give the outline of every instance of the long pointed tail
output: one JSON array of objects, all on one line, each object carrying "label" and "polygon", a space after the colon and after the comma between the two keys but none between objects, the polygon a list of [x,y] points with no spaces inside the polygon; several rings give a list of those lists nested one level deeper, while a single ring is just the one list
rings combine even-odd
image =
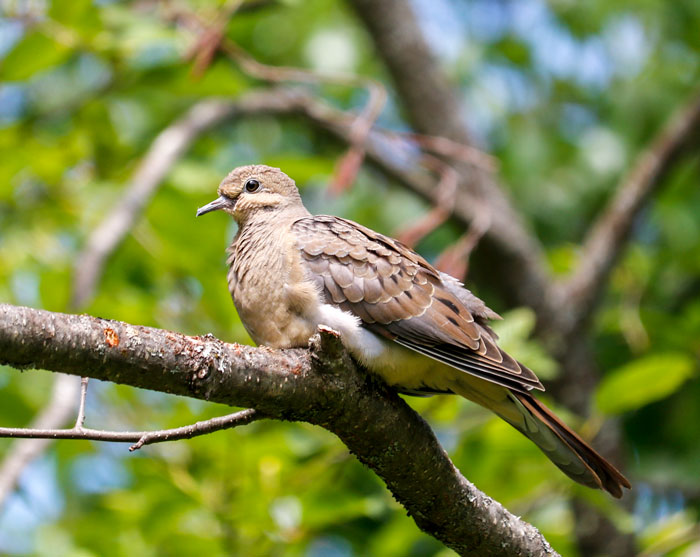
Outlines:
[{"label": "long pointed tail", "polygon": [[521,411],[525,419],[523,423],[515,423],[503,417],[536,444],[548,457],[551,461],[573,480],[590,487],[603,489],[618,499],[622,494],[622,487],[631,488],[630,483],[621,473],[556,416],[550,409],[529,394],[511,391],[512,398],[522,406]]},{"label": "long pointed tail", "polygon": [[616,468],[602,457],[543,404],[529,394],[512,390],[505,387],[463,374],[454,384],[453,391],[491,410],[522,433],[537,445],[551,461],[573,480],[589,487],[605,490],[615,497],[622,497],[622,487],[631,488],[630,483]]}]

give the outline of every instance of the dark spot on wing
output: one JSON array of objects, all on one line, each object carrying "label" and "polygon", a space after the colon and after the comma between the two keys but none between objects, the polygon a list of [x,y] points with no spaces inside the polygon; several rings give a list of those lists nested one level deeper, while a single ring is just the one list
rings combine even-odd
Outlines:
[{"label": "dark spot on wing", "polygon": [[437,299],[446,306],[456,313],[459,314],[459,309],[451,300],[444,298],[438,297]]}]

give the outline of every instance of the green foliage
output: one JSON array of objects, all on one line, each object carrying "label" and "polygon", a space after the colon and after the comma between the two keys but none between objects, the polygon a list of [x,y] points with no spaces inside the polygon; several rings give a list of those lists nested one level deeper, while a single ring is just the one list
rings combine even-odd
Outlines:
[{"label": "green foliage", "polygon": [[610,414],[617,414],[627,411],[636,409],[656,400],[662,399],[679,389],[695,372],[693,359],[684,354],[668,353],[666,354],[656,354],[635,360],[609,373],[601,383],[596,394],[596,402],[599,409],[603,412]]},{"label": "green foliage", "polygon": [[[67,312],[75,259],[91,232],[121,197],[144,152],[159,133],[197,100],[211,96],[233,98],[264,86],[221,55],[198,77],[187,56],[197,37],[167,7],[181,5],[211,22],[224,2],[213,0],[170,3],[55,1],[10,3],[0,20],[0,301]],[[632,162],[672,111],[692,93],[700,76],[700,9],[697,2],[554,2],[469,0],[464,2],[413,2],[425,22],[425,32],[464,100],[474,136],[501,161],[500,175],[515,203],[542,240],[552,271],[562,276],[577,266],[581,236]],[[57,444],[25,473],[18,492],[0,513],[0,553],[55,556],[170,555],[445,556],[451,553],[417,529],[378,478],[361,466],[332,434],[304,424],[261,422],[237,430],[128,453],[125,446],[66,441]],[[689,555],[697,549],[700,479],[700,384],[695,373],[700,352],[700,198],[697,155],[679,164],[634,230],[632,242],[615,271],[595,319],[592,339],[602,374],[595,409],[621,419],[635,504],[629,515],[600,494],[573,485],[526,439],[486,411],[451,396],[409,400],[430,422],[457,465],[481,489],[536,525],[563,555],[575,555],[571,496],[583,497],[624,528],[635,529],[647,554]],[[239,342],[250,342],[232,306],[225,282],[225,248],[236,228],[221,214],[194,221],[194,210],[212,199],[220,178],[235,165],[258,162],[280,166],[296,179],[313,212],[339,214],[391,235],[426,213],[425,204],[366,165],[351,190],[334,199],[324,189],[344,148],[299,117],[257,116],[233,120],[201,136],[171,171],[142,216],[107,265],[95,298],[80,312]],[[227,26],[226,35],[264,63],[354,72],[389,81],[360,24],[340,0],[270,2],[241,11]],[[229,412],[229,408],[95,382],[90,387],[87,425],[115,429],[171,428]],[[535,323],[530,309],[510,308],[490,291],[488,281],[467,283],[507,319],[494,324],[505,348],[547,380],[559,372],[543,346],[532,339]],[[0,425],[26,425],[46,403],[53,376],[0,367]],[[449,222],[420,242],[420,251],[432,261],[464,232]],[[347,87],[320,85],[309,88],[339,108],[358,109],[366,93]],[[405,130],[395,92],[379,123]],[[595,431],[597,415],[579,429]],[[12,444],[0,439],[0,457]]]}]

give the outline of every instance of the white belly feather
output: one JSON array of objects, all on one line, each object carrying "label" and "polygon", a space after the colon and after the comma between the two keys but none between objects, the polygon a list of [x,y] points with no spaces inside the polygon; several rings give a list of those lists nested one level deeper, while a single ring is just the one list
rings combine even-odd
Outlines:
[{"label": "white belly feather", "polygon": [[381,337],[362,327],[360,318],[329,304],[321,304],[313,317],[317,325],[324,325],[340,333],[343,343],[353,356],[369,369],[380,376],[390,385],[400,385],[408,389],[417,389],[427,387],[438,390],[450,390],[458,372],[448,366],[424,356]]}]

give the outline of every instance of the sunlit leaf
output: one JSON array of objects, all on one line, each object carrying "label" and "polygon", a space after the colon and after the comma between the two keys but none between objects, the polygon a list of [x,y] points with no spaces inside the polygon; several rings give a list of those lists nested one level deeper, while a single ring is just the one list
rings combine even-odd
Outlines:
[{"label": "sunlit leaf", "polygon": [[679,353],[667,353],[663,354],[655,354],[635,360],[609,373],[602,381],[596,395],[596,402],[598,409],[607,414],[615,414],[642,407],[651,402],[664,398],[677,390],[695,371],[693,360],[689,356]]},{"label": "sunlit leaf", "polygon": [[25,79],[42,70],[54,67],[66,59],[71,51],[63,44],[51,38],[43,32],[36,31],[29,34],[15,46],[0,65],[0,79],[8,81],[17,81]]}]

